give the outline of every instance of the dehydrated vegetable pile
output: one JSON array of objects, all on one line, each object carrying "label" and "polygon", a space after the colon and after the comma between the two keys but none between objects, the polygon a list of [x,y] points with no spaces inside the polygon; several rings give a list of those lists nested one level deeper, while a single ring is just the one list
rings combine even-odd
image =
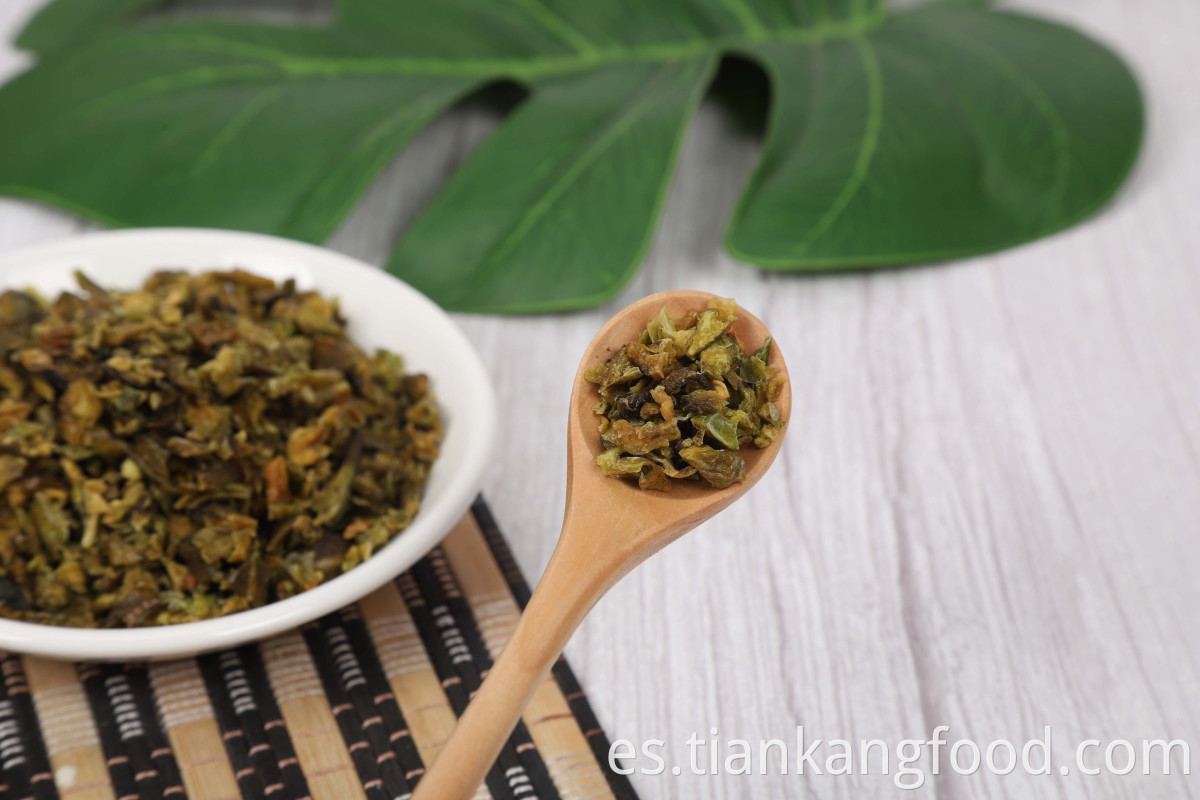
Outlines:
[{"label": "dehydrated vegetable pile", "polygon": [[0,615],[21,620],[71,626],[140,626],[199,620],[251,608],[307,590],[356,566],[411,523],[441,441],[441,425],[426,376],[405,374],[400,358],[388,352],[364,353],[349,340],[336,301],[240,271],[199,275],[160,271],[134,292],[108,291],[79,276],[82,292],[47,301],[28,291],[0,294]]},{"label": "dehydrated vegetable pile", "polygon": [[769,363],[770,339],[754,354],[746,354],[731,331],[738,305],[731,299],[713,299],[706,309],[675,321],[663,310],[647,327],[638,341],[625,345],[603,365],[588,371],[585,378],[596,385],[601,398],[594,411],[603,418],[598,428],[606,450],[595,460],[607,476],[637,479],[641,488],[670,491],[673,479],[704,480],[717,489],[745,480],[745,464],[739,450],[742,445],[769,446],[785,423],[775,402],[783,382]]}]

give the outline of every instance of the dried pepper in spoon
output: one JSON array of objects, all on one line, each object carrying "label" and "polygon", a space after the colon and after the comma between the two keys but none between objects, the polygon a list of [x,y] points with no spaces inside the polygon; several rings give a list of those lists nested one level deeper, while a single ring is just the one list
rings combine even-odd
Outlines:
[{"label": "dried pepper in spoon", "polygon": [[759,350],[748,355],[732,332],[738,305],[731,299],[714,298],[705,309],[673,321],[664,308],[648,325],[638,341],[627,343],[601,366],[587,371],[585,378],[596,385],[600,398],[593,411],[602,418],[598,430],[606,449],[595,461],[607,476],[637,480],[641,488],[670,491],[673,480],[704,480],[717,489],[745,480],[745,462],[738,450],[743,446],[768,447],[785,423],[776,404],[783,380],[768,363],[771,344],[769,337]]}]

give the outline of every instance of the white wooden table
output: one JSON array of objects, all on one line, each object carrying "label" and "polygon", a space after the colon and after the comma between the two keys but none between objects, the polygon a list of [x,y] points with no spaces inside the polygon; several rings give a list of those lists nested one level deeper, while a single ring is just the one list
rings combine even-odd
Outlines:
[{"label": "white wooden table", "polygon": [[[1135,175],[1111,208],[1070,232],[997,256],[904,271],[817,277],[764,275],[734,262],[720,250],[719,232],[757,150],[717,106],[706,103],[691,136],[646,270],[612,304],[582,313],[522,318],[458,317],[488,363],[508,414],[501,463],[484,490],[528,575],[538,575],[553,546],[563,504],[564,431],[569,384],[580,353],[602,321],[630,300],[666,288],[693,287],[732,296],[765,319],[789,357],[796,403],[782,459],[750,500],[652,559],[600,604],[567,651],[607,728],[617,738],[666,741],[665,754],[684,774],[633,777],[645,798],[878,798],[900,795],[889,776],[690,775],[684,744],[688,736],[793,740],[799,724],[811,739],[922,739],[944,724],[950,740],[1032,739],[1053,726],[1056,762],[1068,760],[1083,739],[1186,739],[1200,766],[1200,331],[1200,104],[1195,71],[1200,3],[1190,0],[1028,0],[1020,5],[1071,22],[1117,47],[1134,64],[1149,98],[1148,142]],[[402,156],[331,245],[376,263],[434,186],[495,123],[486,112],[467,110],[437,124]],[[1142,777],[1140,766],[1128,776],[941,775],[910,796],[934,798],[1200,798],[1200,777]],[[0,251],[76,234],[89,227],[66,215],[23,202],[0,200]],[[6,43],[40,0],[0,2],[0,74],[12,74],[25,62]]]}]

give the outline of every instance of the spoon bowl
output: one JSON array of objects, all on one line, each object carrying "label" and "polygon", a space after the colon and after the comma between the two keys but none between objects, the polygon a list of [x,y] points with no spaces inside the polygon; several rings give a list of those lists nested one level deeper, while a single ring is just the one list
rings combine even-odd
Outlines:
[{"label": "spoon bowl", "polygon": [[[558,545],[515,631],[434,764],[418,785],[412,800],[465,800],[473,796],[533,694],[584,617],[609,588],[653,554],[739,499],[766,473],[781,447],[778,440],[764,449],[742,448],[747,480],[719,490],[702,481],[674,481],[671,492],[643,490],[633,481],[606,477],[593,460],[603,452],[595,411],[596,387],[584,378],[588,370],[604,363],[624,345],[636,339],[663,307],[673,319],[705,308],[714,295],[696,291],[669,291],[645,297],[620,311],[597,334],[583,356],[572,388],[568,428],[568,486],[563,526]],[[745,352],[757,351],[770,335],[762,322],[739,307],[733,331]],[[789,419],[791,391],[786,365],[778,347],[771,347],[769,362],[785,380],[775,401],[784,419]],[[779,440],[789,427],[782,427]]]},{"label": "spoon bowl", "polygon": [[[763,449],[752,447],[740,450],[746,465],[746,482],[717,491],[703,481],[674,481],[671,492],[646,491],[639,488],[635,481],[615,480],[604,475],[593,462],[605,449],[597,430],[600,418],[593,410],[597,397],[596,386],[585,379],[587,370],[600,366],[626,343],[637,340],[647,323],[663,309],[674,319],[704,309],[714,296],[705,292],[676,290],[651,295],[628,306],[609,321],[596,335],[585,353],[575,377],[570,403],[568,439],[568,488],[567,509],[572,508],[572,494],[586,486],[588,492],[602,492],[610,502],[636,505],[641,508],[666,506],[675,514],[681,513],[680,504],[686,504],[694,510],[709,510],[712,514],[726,507],[752,487],[763,476],[780,449],[774,445]],[[732,331],[745,352],[751,353],[759,349],[770,334],[760,320],[739,307]],[[785,379],[775,402],[785,420],[790,410],[791,388],[780,347],[772,346],[768,361]]]}]

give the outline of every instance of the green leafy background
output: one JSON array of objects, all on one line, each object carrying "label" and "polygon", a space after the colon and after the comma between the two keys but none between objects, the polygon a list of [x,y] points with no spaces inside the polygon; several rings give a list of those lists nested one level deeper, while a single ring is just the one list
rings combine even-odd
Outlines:
[{"label": "green leafy background", "polygon": [[995,251],[1057,231],[1091,214],[1115,192],[1133,164],[1142,136],[1142,102],[1134,78],[1117,57],[1093,41],[1062,26],[960,0],[889,13],[881,0],[371,0],[342,0],[328,26],[284,26],[234,20],[164,21],[140,17],[159,0],[54,0],[26,28],[17,44],[37,54],[36,66],[0,90],[0,193],[35,198],[116,226],[190,225],[255,230],[319,243],[328,237],[396,152],[429,121],[459,100],[496,80],[517,80],[529,94],[486,142],[470,155],[399,240],[387,268],[450,309],[510,312],[548,311],[591,305],[612,297],[637,270],[652,235],[683,136],[724,55],[759,63],[771,82],[764,150],[726,230],[731,254],[762,268],[793,271],[894,266]]}]

